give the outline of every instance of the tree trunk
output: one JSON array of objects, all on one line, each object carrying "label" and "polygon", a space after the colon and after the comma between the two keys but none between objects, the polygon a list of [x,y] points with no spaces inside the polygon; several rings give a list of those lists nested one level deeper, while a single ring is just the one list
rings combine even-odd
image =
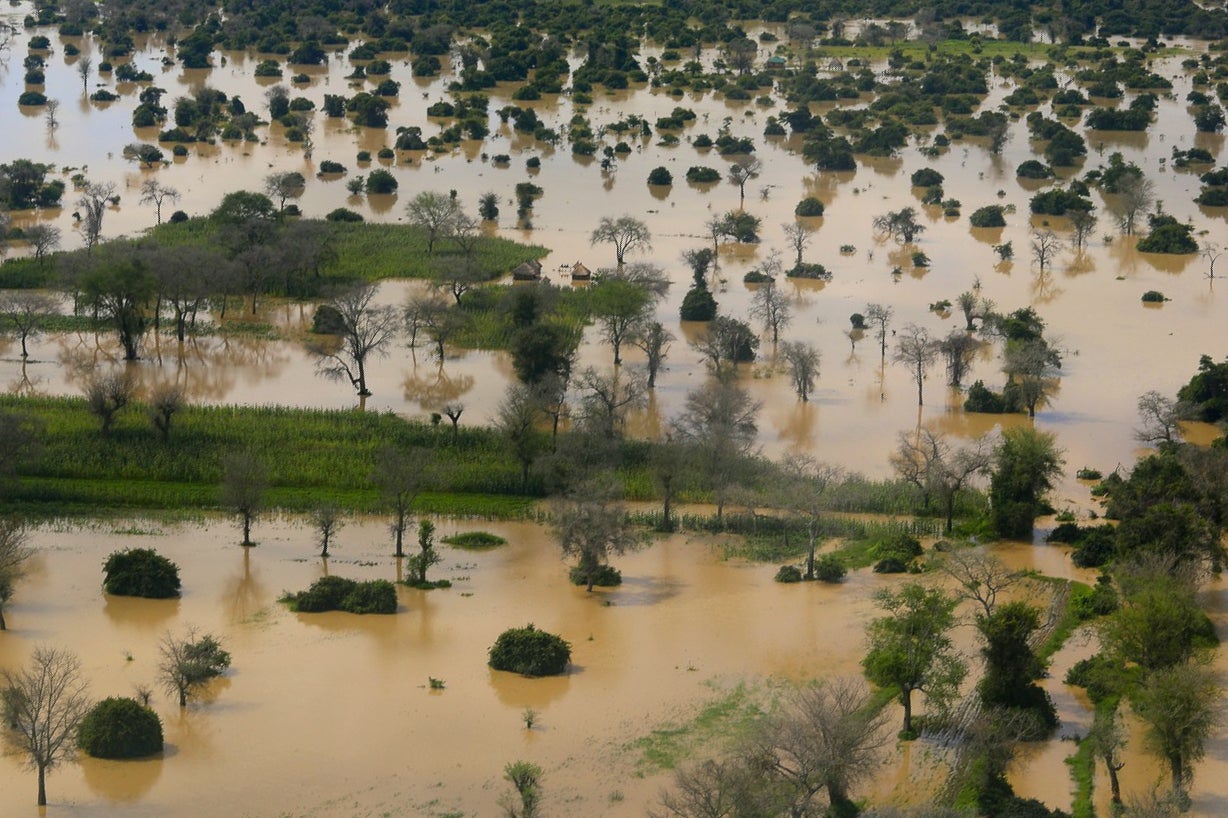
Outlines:
[{"label": "tree trunk", "polygon": [[945,530],[947,534],[951,534],[953,527],[953,519],[955,496],[953,491],[946,496],[946,523]]},{"label": "tree trunk", "polygon": [[813,523],[808,527],[808,549],[806,579],[812,581],[815,577],[815,566],[816,540]]},{"label": "tree trunk", "polygon": [[242,525],[243,531],[243,540],[241,545],[245,546],[249,546],[253,545],[250,538],[251,522],[252,522],[250,514],[244,513]]},{"label": "tree trunk", "polygon": [[403,534],[406,527],[405,520],[405,512],[398,510],[396,522],[394,527],[395,537],[395,551],[394,556],[398,558],[403,558],[404,554],[403,549]]},{"label": "tree trunk", "polygon": [[1111,756],[1106,756],[1104,759],[1109,777],[1111,793],[1111,802],[1115,805],[1119,805],[1122,803],[1120,785],[1118,773],[1122,765],[1113,763]]},{"label": "tree trunk", "polygon": [[1173,755],[1169,757],[1172,782],[1172,791],[1174,796],[1178,803],[1184,803],[1187,797],[1184,788],[1184,770],[1181,755]]},{"label": "tree trunk", "polygon": [[7,630],[5,620],[3,614],[3,609],[0,605],[0,631],[3,631]]},{"label": "tree trunk", "polygon": [[[669,492],[665,492],[663,499],[663,513],[662,530],[667,531],[673,531],[673,526],[671,520],[671,505],[672,497]],[[3,622],[2,617],[0,617],[0,630],[4,629],[2,626]]]},{"label": "tree trunk", "polygon": [[38,796],[37,805],[44,808],[47,804],[45,780],[46,766],[43,764],[39,764],[37,769],[38,781]]},{"label": "tree trunk", "polygon": [[903,730],[905,734],[912,735],[913,731],[912,720],[911,689],[902,689],[900,698],[904,711],[904,715]]},{"label": "tree trunk", "polygon": [[179,706],[182,708],[186,707],[187,699],[186,695],[187,689],[185,685],[180,685],[178,691],[179,689]]}]

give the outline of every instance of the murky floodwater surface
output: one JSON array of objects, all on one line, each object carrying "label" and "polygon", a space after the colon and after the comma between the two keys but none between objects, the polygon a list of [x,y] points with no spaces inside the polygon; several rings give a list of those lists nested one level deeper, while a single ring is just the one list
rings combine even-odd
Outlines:
[{"label": "murky floodwater surface", "polygon": [[[289,522],[261,525],[258,548],[243,551],[224,522],[205,526],[140,523],[145,535],[100,528],[38,531],[36,572],[20,586],[0,648],[0,667],[17,667],[41,641],[59,643],[81,654],[95,696],[125,695],[154,682],[159,638],[192,624],[219,635],[234,657],[233,672],[184,712],[158,694],[168,747],[162,759],[123,763],[88,760],[56,770],[49,779],[51,800],[80,815],[395,815],[494,814],[503,764],[522,757],[543,764],[549,814],[641,815],[669,776],[638,768],[634,741],[743,679],[857,673],[873,590],[889,580],[858,572],[843,587],[781,587],[768,567],[722,563],[707,543],[673,536],[619,562],[627,582],[615,592],[589,595],[570,586],[546,531],[527,524],[485,524],[511,544],[483,554],[449,550],[436,575],[454,578],[455,588],[427,593],[399,589],[402,611],[392,618],[291,614],[274,600],[284,591],[304,588],[324,571],[305,526]],[[681,105],[698,114],[674,148],[639,139],[614,173],[514,133],[491,114],[492,137],[439,156],[414,154],[359,167],[354,154],[388,145],[400,125],[420,125],[428,137],[442,126],[424,115],[452,78],[413,79],[404,58],[393,59],[393,78],[403,82],[386,131],[358,130],[316,112],[315,153],[310,161],[274,126],[260,144],[192,145],[187,158],[147,171],[121,159],[123,145],[157,138],[153,130],[132,131],[130,116],[141,86],[91,78],[123,96],[119,103],[90,104],[64,43],[93,48],[89,39],[52,37],[44,93],[61,101],[59,128],[48,132],[40,109],[17,109],[26,39],[21,32],[0,71],[0,110],[6,111],[2,161],[25,156],[116,184],[122,202],[105,215],[104,236],[135,235],[154,223],[153,208],[138,204],[140,183],[152,177],[183,192],[177,208],[204,215],[230,190],[255,187],[271,170],[299,170],[309,179],[299,207],[313,217],[345,205],[376,221],[401,221],[404,204],[417,190],[456,190],[472,212],[479,194],[494,190],[503,202],[498,234],[550,247],[544,267],[556,282],[577,259],[594,269],[614,263],[609,246],[590,247],[588,235],[602,216],[631,213],[651,225],[653,250],[635,257],[661,265],[674,283],[657,316],[678,335],[650,405],[629,427],[648,433],[672,417],[705,374],[676,315],[690,277],[679,254],[705,244],[703,221],[739,205],[736,186],[686,184],[687,167],[727,163],[687,139],[723,129],[756,140],[764,169],[747,187],[746,209],[763,219],[763,244],[722,249],[716,293],[723,313],[746,317],[752,293],[741,277],[777,249],[791,262],[782,228],[801,197],[816,195],[828,206],[804,255],[834,271],[831,283],[785,282],[794,317],[784,336],[814,342],[824,353],[818,391],[809,405],[796,401],[767,341],[742,381],[762,403],[760,441],[769,456],[796,449],[874,475],[886,475],[896,433],[922,422],[960,439],[1028,420],[965,414],[936,367],[919,408],[908,371],[881,358],[872,337],[850,342],[848,316],[875,301],[894,308],[893,328],[916,322],[937,337],[962,324],[962,315],[928,308],[976,285],[1003,310],[1033,305],[1066,351],[1059,392],[1035,420],[1066,448],[1069,473],[1085,463],[1107,471],[1135,460],[1135,400],[1150,388],[1171,395],[1195,370],[1199,354],[1223,355],[1222,307],[1203,258],[1140,255],[1101,207],[1095,238],[1081,254],[1066,248],[1043,276],[1030,261],[1031,232],[1051,226],[1026,214],[1035,188],[1015,180],[1014,167],[1037,154],[1020,122],[998,158],[973,141],[927,159],[912,145],[892,160],[865,160],[854,173],[817,174],[802,162],[798,138],[764,139],[766,117],[781,110],[689,92],[678,98],[649,89],[596,95],[586,114],[598,129],[635,112],[652,122]],[[197,402],[350,406],[356,401],[344,386],[321,381],[300,341],[202,337],[185,344],[153,337],[135,371],[146,384],[174,378]],[[1198,176],[1166,164],[1172,148],[1204,147],[1223,164],[1223,136],[1195,134],[1182,100],[1191,86],[1176,57],[1160,57],[1156,70],[1176,80],[1146,135],[1089,134],[1088,171],[1117,151],[1146,171],[1166,212],[1194,223],[1200,242],[1228,243],[1227,210],[1198,208]],[[452,349],[444,363],[400,345],[370,367],[371,408],[422,417],[454,399],[466,403],[464,423],[486,423],[513,376],[505,354]],[[70,333],[38,338],[25,365],[11,342],[0,340],[0,385],[15,393],[76,394],[88,368],[118,361],[112,338]],[[256,55],[216,54],[210,71],[161,65],[164,43],[151,38],[133,60],[173,99],[208,84],[260,110],[269,81],[253,79]],[[181,565],[186,593],[178,603],[104,598],[99,589],[101,560],[124,545],[155,547]],[[530,681],[488,670],[485,652],[500,630],[531,621],[572,641],[576,669],[566,678]],[[353,521],[326,570],[357,578],[396,577],[380,521]],[[1021,793],[1068,807],[1067,743],[1057,740],[1024,750],[1012,776]],[[914,269],[899,247],[873,234],[872,217],[905,206],[917,207],[927,228],[916,247],[931,257],[929,269]],[[1090,635],[1059,652],[1049,684],[1067,735],[1087,729],[1087,705],[1059,683],[1066,667],[1095,648]],[[397,197],[350,197],[342,180],[315,177],[322,160],[340,161],[353,174],[387,166],[401,183]],[[1194,815],[1222,814],[1228,740],[1220,737],[1196,773]],[[10,756],[0,760],[0,814],[33,813],[34,778]],[[945,174],[945,195],[963,202],[959,220],[921,205],[907,177],[926,165]],[[349,61],[339,55],[290,92],[322,104],[324,93],[349,93]],[[920,744],[879,778],[878,798],[898,798],[927,775]],[[1073,577],[1062,550],[1017,546],[1003,552],[1012,563]],[[514,225],[513,187],[529,178],[544,189],[527,232]],[[16,223],[51,222],[77,247],[71,187],[60,210],[17,214]],[[1147,789],[1162,772],[1132,746],[1123,780],[1127,793]],[[310,321],[310,307],[269,303],[260,314],[291,335]],[[1014,207],[1003,230],[970,229],[967,214],[988,203]],[[577,110],[567,97],[528,103],[559,132]],[[581,351],[581,365],[609,367],[611,356],[593,331]],[[1001,385],[998,357],[986,350],[969,379]],[[1062,484],[1057,506],[1084,506],[1088,488],[1070,478]],[[669,167],[676,182],[665,195],[644,184],[650,168]],[[379,299],[399,305],[421,284],[388,282]],[[1225,590],[1208,594],[1217,623],[1224,626]],[[511,103],[512,86],[492,90],[490,111]],[[1139,298],[1155,288],[1172,300],[1147,310]],[[1000,263],[992,246],[1010,241],[1015,261]],[[542,714],[531,732],[521,722],[525,707]],[[987,108],[1013,87],[996,79]],[[495,167],[485,156],[510,153],[510,167]],[[531,177],[523,162],[534,155],[543,161]],[[428,676],[445,680],[444,691],[429,691]],[[19,22],[28,5],[5,8]]]}]

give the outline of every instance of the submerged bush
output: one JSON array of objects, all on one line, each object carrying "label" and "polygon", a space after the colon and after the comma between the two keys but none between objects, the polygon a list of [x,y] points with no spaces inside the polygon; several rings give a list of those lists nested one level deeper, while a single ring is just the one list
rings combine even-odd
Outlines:
[{"label": "submerged bush", "polygon": [[569,578],[573,585],[588,585],[591,576],[593,585],[599,587],[616,587],[622,583],[621,571],[609,565],[600,565],[591,571],[587,571],[577,566],[571,568],[569,572]]},{"label": "submerged bush", "polygon": [[501,634],[489,651],[489,664],[493,669],[513,672],[528,676],[558,675],[565,672],[571,656],[570,644],[557,635],[538,630],[531,623],[522,628],[508,629]]},{"label": "submerged bush", "polygon": [[486,549],[504,545],[508,540],[485,531],[472,531],[459,533],[442,539],[442,542],[456,547],[470,549]]},{"label": "submerged bush", "polygon": [[130,698],[107,698],[97,703],[86,715],[79,726],[77,734],[78,745],[83,752],[93,757],[109,759],[122,759],[142,757],[161,752],[163,748],[163,733],[160,719],[153,710]]},{"label": "submerged bush", "polygon": [[325,576],[313,583],[307,591],[286,595],[282,601],[288,603],[291,609],[299,613],[321,612],[335,610],[358,614],[392,614],[396,612],[397,604],[395,588],[388,580],[357,581],[337,576]]},{"label": "submerged bush", "polygon": [[839,582],[846,576],[847,570],[837,557],[829,554],[818,558],[815,563],[815,576],[819,581],[831,583]]},{"label": "submerged bush", "polygon": [[801,582],[803,577],[801,569],[795,565],[785,565],[780,567],[774,578],[775,582],[786,583],[794,583]]},{"label": "submerged bush", "polygon": [[822,201],[815,197],[807,197],[798,202],[795,208],[795,215],[801,217],[818,217],[824,215],[825,207]]},{"label": "submerged bush", "polygon": [[179,596],[181,587],[178,568],[173,562],[150,549],[127,549],[113,552],[103,565],[104,579],[103,587],[106,592],[114,595],[150,598],[170,598]]}]

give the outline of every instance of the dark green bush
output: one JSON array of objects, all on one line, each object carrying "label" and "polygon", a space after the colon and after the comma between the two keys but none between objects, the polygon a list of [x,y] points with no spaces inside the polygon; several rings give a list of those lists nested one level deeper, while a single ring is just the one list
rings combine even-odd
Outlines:
[{"label": "dark green bush", "polygon": [[78,745],[83,752],[93,757],[109,759],[122,759],[142,757],[161,752],[163,748],[163,733],[160,719],[153,710],[130,698],[107,698],[94,705],[79,725],[77,736]]},{"label": "dark green bush", "polygon": [[688,182],[703,183],[710,183],[719,182],[721,178],[720,172],[713,168],[706,166],[691,166],[686,173],[686,178]]},{"label": "dark green bush", "polygon": [[359,614],[375,613],[382,614],[396,613],[397,604],[395,588],[388,580],[377,580],[362,582],[335,576],[326,576],[314,582],[307,591],[287,595],[282,599],[289,604],[292,610],[302,613],[321,612],[335,610]]},{"label": "dark green bush", "polygon": [[698,286],[692,286],[685,296],[680,311],[681,320],[694,321],[711,321],[717,315],[717,304],[715,298],[706,287]]},{"label": "dark green bush", "polygon": [[911,176],[911,183],[913,187],[927,187],[942,186],[944,178],[941,173],[931,168],[924,168],[914,172]]},{"label": "dark green bush", "polygon": [[389,171],[382,169],[375,169],[370,172],[366,179],[366,189],[369,194],[389,194],[395,192],[398,187],[398,181]]},{"label": "dark green bush", "polygon": [[1016,172],[1017,177],[1031,179],[1047,179],[1053,177],[1053,171],[1043,163],[1037,160],[1026,160],[1017,167]]},{"label": "dark green bush", "polygon": [[[592,585],[599,587],[616,587],[622,583],[621,571],[609,565],[600,565],[593,572]],[[569,578],[572,584],[579,586],[589,584],[589,573],[576,566],[569,569]]]},{"label": "dark green bush", "polygon": [[350,592],[342,600],[339,609],[346,612],[357,614],[392,614],[396,612],[397,602],[395,588],[389,580],[372,580],[356,583]]},{"label": "dark green bush", "polygon": [[829,554],[819,557],[815,563],[815,575],[816,579],[823,582],[834,583],[839,582],[846,576],[847,570],[837,557]]},{"label": "dark green bush", "polygon": [[346,172],[346,167],[342,164],[338,162],[330,160],[325,160],[320,163],[319,172],[323,174],[344,173]]},{"label": "dark green bush", "polygon": [[651,171],[648,176],[648,184],[653,185],[672,185],[673,180],[672,175],[668,169],[662,166],[658,166]]},{"label": "dark green bush", "polygon": [[364,217],[360,214],[347,208],[339,207],[328,213],[325,217],[326,221],[333,222],[348,222],[355,223],[364,221]]},{"label": "dark green bush", "polygon": [[560,675],[566,671],[570,659],[571,651],[569,643],[557,635],[537,630],[531,623],[522,628],[515,628],[504,631],[489,650],[489,664],[493,669],[513,672],[528,676]]},{"label": "dark green bush", "polygon": [[824,265],[817,263],[807,263],[803,262],[792,267],[785,273],[788,278],[813,280],[828,281],[832,280],[832,274]]},{"label": "dark green bush", "polygon": [[982,381],[977,380],[968,390],[964,406],[965,412],[974,412],[998,414],[1009,412],[1006,400],[1000,393],[996,393],[989,389]]},{"label": "dark green bush", "polygon": [[26,91],[19,96],[18,103],[21,106],[41,106],[46,104],[47,100],[45,95],[36,91]]},{"label": "dark green bush", "polygon": [[970,219],[972,226],[977,227],[1001,227],[1005,226],[1004,209],[1001,205],[989,205],[978,209],[971,214]]},{"label": "dark green bush", "polygon": [[442,542],[460,548],[480,550],[505,545],[507,540],[499,536],[483,531],[472,531],[459,533],[442,539]]},{"label": "dark green bush", "polygon": [[798,566],[792,565],[785,565],[780,567],[774,578],[775,582],[786,583],[794,583],[801,582],[803,577],[802,571]]},{"label": "dark green bush", "polygon": [[344,319],[337,307],[327,304],[319,305],[314,313],[311,331],[312,333],[338,335],[345,331],[345,324]]},{"label": "dark green bush", "polygon": [[798,202],[795,208],[795,215],[802,217],[818,217],[824,215],[825,207],[822,201],[816,197],[807,197]]},{"label": "dark green bush", "polygon": [[908,570],[908,564],[904,561],[895,557],[888,557],[878,561],[872,568],[875,573],[891,574],[906,573]]},{"label": "dark green bush", "polygon": [[109,556],[103,566],[104,578],[103,588],[108,594],[160,599],[179,596],[181,585],[177,566],[173,562],[150,549],[128,549],[114,552]]},{"label": "dark green bush", "polygon": [[1144,293],[1141,298],[1141,301],[1145,303],[1164,303],[1167,299],[1160,291],[1150,290]]}]

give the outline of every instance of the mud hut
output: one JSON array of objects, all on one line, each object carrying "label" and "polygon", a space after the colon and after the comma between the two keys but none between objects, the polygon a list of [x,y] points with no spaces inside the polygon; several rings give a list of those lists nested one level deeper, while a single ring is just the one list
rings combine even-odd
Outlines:
[{"label": "mud hut", "polygon": [[536,260],[530,260],[519,265],[512,270],[512,276],[514,281],[537,281],[541,279],[542,269],[542,264]]},{"label": "mud hut", "polygon": [[581,262],[577,261],[571,271],[571,277],[572,281],[590,281],[592,274],[591,270]]}]

